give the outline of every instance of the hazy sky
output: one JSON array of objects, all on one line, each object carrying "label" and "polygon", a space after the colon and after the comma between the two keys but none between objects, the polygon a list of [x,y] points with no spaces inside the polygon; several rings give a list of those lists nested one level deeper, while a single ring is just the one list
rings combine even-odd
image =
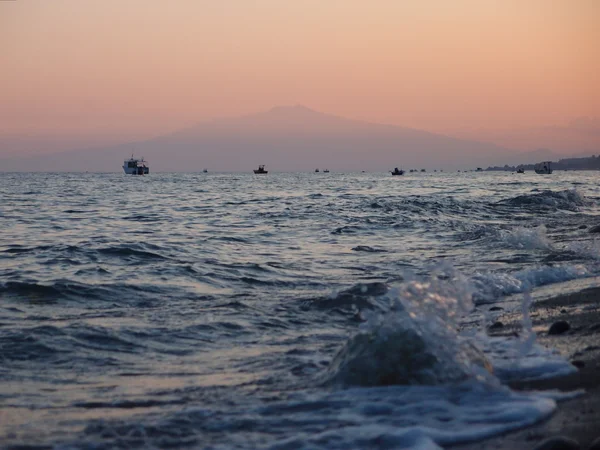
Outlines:
[{"label": "hazy sky", "polygon": [[600,1],[594,0],[361,0],[205,0],[18,0],[0,2],[0,133],[42,133],[127,136],[156,135],[214,117],[238,115],[268,109],[274,105],[299,103],[333,114],[436,131],[481,128],[514,128],[567,123],[581,116],[600,117]]}]

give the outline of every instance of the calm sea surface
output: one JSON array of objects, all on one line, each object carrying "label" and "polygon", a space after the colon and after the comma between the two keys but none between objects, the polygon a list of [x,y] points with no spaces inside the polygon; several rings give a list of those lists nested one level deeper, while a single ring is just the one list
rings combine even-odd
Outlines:
[{"label": "calm sea surface", "polygon": [[562,358],[535,345],[533,337],[489,338],[483,330],[491,322],[490,304],[506,306],[543,291],[559,294],[575,282],[594,283],[600,272],[600,248],[589,229],[600,224],[600,172],[557,172],[551,175],[487,173],[422,173],[393,177],[388,173],[153,174],[138,177],[119,174],[0,174],[0,446],[22,445],[63,448],[435,448],[478,439],[539,421],[553,412],[557,398],[551,395],[514,393],[504,386],[508,379],[546,376],[574,369]]}]

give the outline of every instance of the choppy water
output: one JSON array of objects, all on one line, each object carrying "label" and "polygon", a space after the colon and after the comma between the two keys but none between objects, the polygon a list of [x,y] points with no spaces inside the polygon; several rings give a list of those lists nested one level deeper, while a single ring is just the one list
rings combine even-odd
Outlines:
[{"label": "choppy water", "polygon": [[558,293],[563,281],[596,277],[600,272],[600,249],[585,226],[600,225],[598,173],[565,172],[548,175],[497,173],[408,174],[400,178],[384,174],[155,174],[139,177],[111,174],[0,174],[0,443],[7,447],[23,444],[64,448],[163,447],[220,448],[430,448],[478,439],[538,421],[554,411],[556,395],[514,393],[502,384],[508,379],[548,375],[573,370],[564,360],[537,347],[528,337],[492,339],[472,326],[457,332],[458,324],[486,319],[480,312],[509,295],[555,285]]}]

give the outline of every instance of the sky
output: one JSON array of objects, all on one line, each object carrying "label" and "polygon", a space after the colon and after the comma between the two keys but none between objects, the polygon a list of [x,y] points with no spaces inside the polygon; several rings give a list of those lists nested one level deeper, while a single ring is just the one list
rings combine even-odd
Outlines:
[{"label": "sky", "polygon": [[[600,142],[600,0],[428,0],[410,1],[384,0],[180,0],[176,1],[152,0],[0,0],[0,136],[59,136],[81,145],[157,136],[215,117],[237,116],[269,109],[276,105],[299,104],[321,111],[350,118],[411,127],[473,138],[507,137],[523,130],[566,126],[583,122],[593,124],[590,136],[592,147]],[[532,148],[543,144],[544,138],[527,144]]]}]

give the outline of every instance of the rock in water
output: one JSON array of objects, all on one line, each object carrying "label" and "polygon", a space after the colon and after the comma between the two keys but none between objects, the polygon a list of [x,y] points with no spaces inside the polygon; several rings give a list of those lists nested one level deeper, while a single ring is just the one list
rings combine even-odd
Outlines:
[{"label": "rock in water", "polygon": [[580,446],[578,442],[574,440],[564,436],[558,436],[556,437],[548,438],[536,446],[533,450],[579,450]]},{"label": "rock in water", "polygon": [[571,329],[570,324],[566,321],[558,321],[554,323],[553,323],[549,329],[548,334],[551,335],[555,335],[562,334]]}]

